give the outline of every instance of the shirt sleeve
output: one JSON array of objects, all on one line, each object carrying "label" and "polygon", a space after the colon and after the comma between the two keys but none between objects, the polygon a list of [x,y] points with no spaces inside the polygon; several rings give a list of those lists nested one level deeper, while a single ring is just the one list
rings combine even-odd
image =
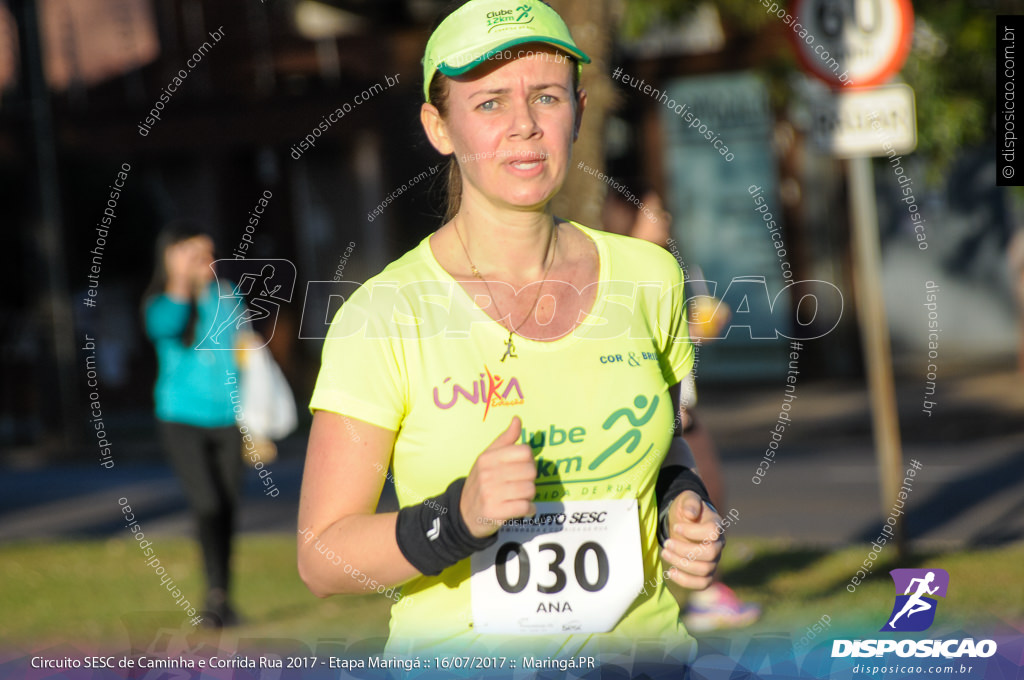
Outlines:
[{"label": "shirt sleeve", "polygon": [[165,294],[161,294],[152,298],[146,306],[145,318],[146,332],[151,340],[159,340],[179,337],[183,332],[188,321],[190,303],[177,301]]},{"label": "shirt sleeve", "polygon": [[311,411],[324,410],[353,417],[389,430],[397,431],[407,411],[407,384],[402,340],[399,327],[393,322],[394,304],[393,288],[387,283],[373,285],[374,295],[367,293],[367,286],[360,287],[342,306],[333,319],[324,344],[321,367],[309,406]]},{"label": "shirt sleeve", "polygon": [[683,272],[673,257],[665,251],[662,261],[666,264],[661,268],[665,273],[665,285],[662,289],[658,303],[657,318],[657,340],[661,369],[667,384],[671,386],[681,382],[691,370],[694,358],[692,345],[689,339]]}]

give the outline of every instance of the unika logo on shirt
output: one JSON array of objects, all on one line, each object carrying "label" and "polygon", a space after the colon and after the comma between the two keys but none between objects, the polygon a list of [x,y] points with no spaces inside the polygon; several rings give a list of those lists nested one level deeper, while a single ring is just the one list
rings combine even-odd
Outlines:
[{"label": "unika logo on shirt", "polygon": [[448,410],[465,401],[475,405],[483,405],[483,420],[485,421],[491,408],[505,406],[519,405],[524,403],[524,395],[519,381],[515,376],[506,381],[502,376],[493,374],[485,364],[485,372],[480,373],[478,378],[471,383],[471,389],[452,381],[452,377],[446,377],[441,386],[433,387],[433,401],[439,409]]}]

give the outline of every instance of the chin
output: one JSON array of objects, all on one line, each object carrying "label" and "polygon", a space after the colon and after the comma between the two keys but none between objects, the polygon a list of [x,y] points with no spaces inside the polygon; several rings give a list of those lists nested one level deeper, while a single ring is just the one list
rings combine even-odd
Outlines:
[{"label": "chin", "polygon": [[525,190],[512,195],[507,195],[503,198],[505,202],[513,206],[525,209],[542,207],[551,201],[558,193],[563,186],[559,184],[557,185],[540,188]]},{"label": "chin", "polygon": [[521,197],[506,199],[505,202],[514,209],[529,211],[541,211],[553,199],[557,192],[534,197]]}]

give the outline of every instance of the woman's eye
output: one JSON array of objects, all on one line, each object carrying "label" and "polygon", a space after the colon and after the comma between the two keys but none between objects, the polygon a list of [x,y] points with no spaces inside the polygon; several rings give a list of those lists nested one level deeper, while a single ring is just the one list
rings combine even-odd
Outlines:
[{"label": "woman's eye", "polygon": [[545,104],[551,104],[557,102],[557,98],[555,96],[548,94],[540,94],[537,99],[538,103]]},{"label": "woman's eye", "polygon": [[489,100],[479,105],[479,109],[483,111],[488,112],[495,110],[497,106],[497,102],[494,100]]}]

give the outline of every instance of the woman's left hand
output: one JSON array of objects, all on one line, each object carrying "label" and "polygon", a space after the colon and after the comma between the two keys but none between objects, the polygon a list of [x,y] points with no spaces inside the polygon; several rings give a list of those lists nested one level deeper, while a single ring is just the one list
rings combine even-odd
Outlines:
[{"label": "woman's left hand", "polygon": [[671,580],[682,587],[693,590],[703,590],[711,585],[725,542],[722,528],[720,524],[721,517],[702,501],[694,491],[685,491],[673,500],[669,510],[669,536],[661,555],[670,567],[668,575]]}]

